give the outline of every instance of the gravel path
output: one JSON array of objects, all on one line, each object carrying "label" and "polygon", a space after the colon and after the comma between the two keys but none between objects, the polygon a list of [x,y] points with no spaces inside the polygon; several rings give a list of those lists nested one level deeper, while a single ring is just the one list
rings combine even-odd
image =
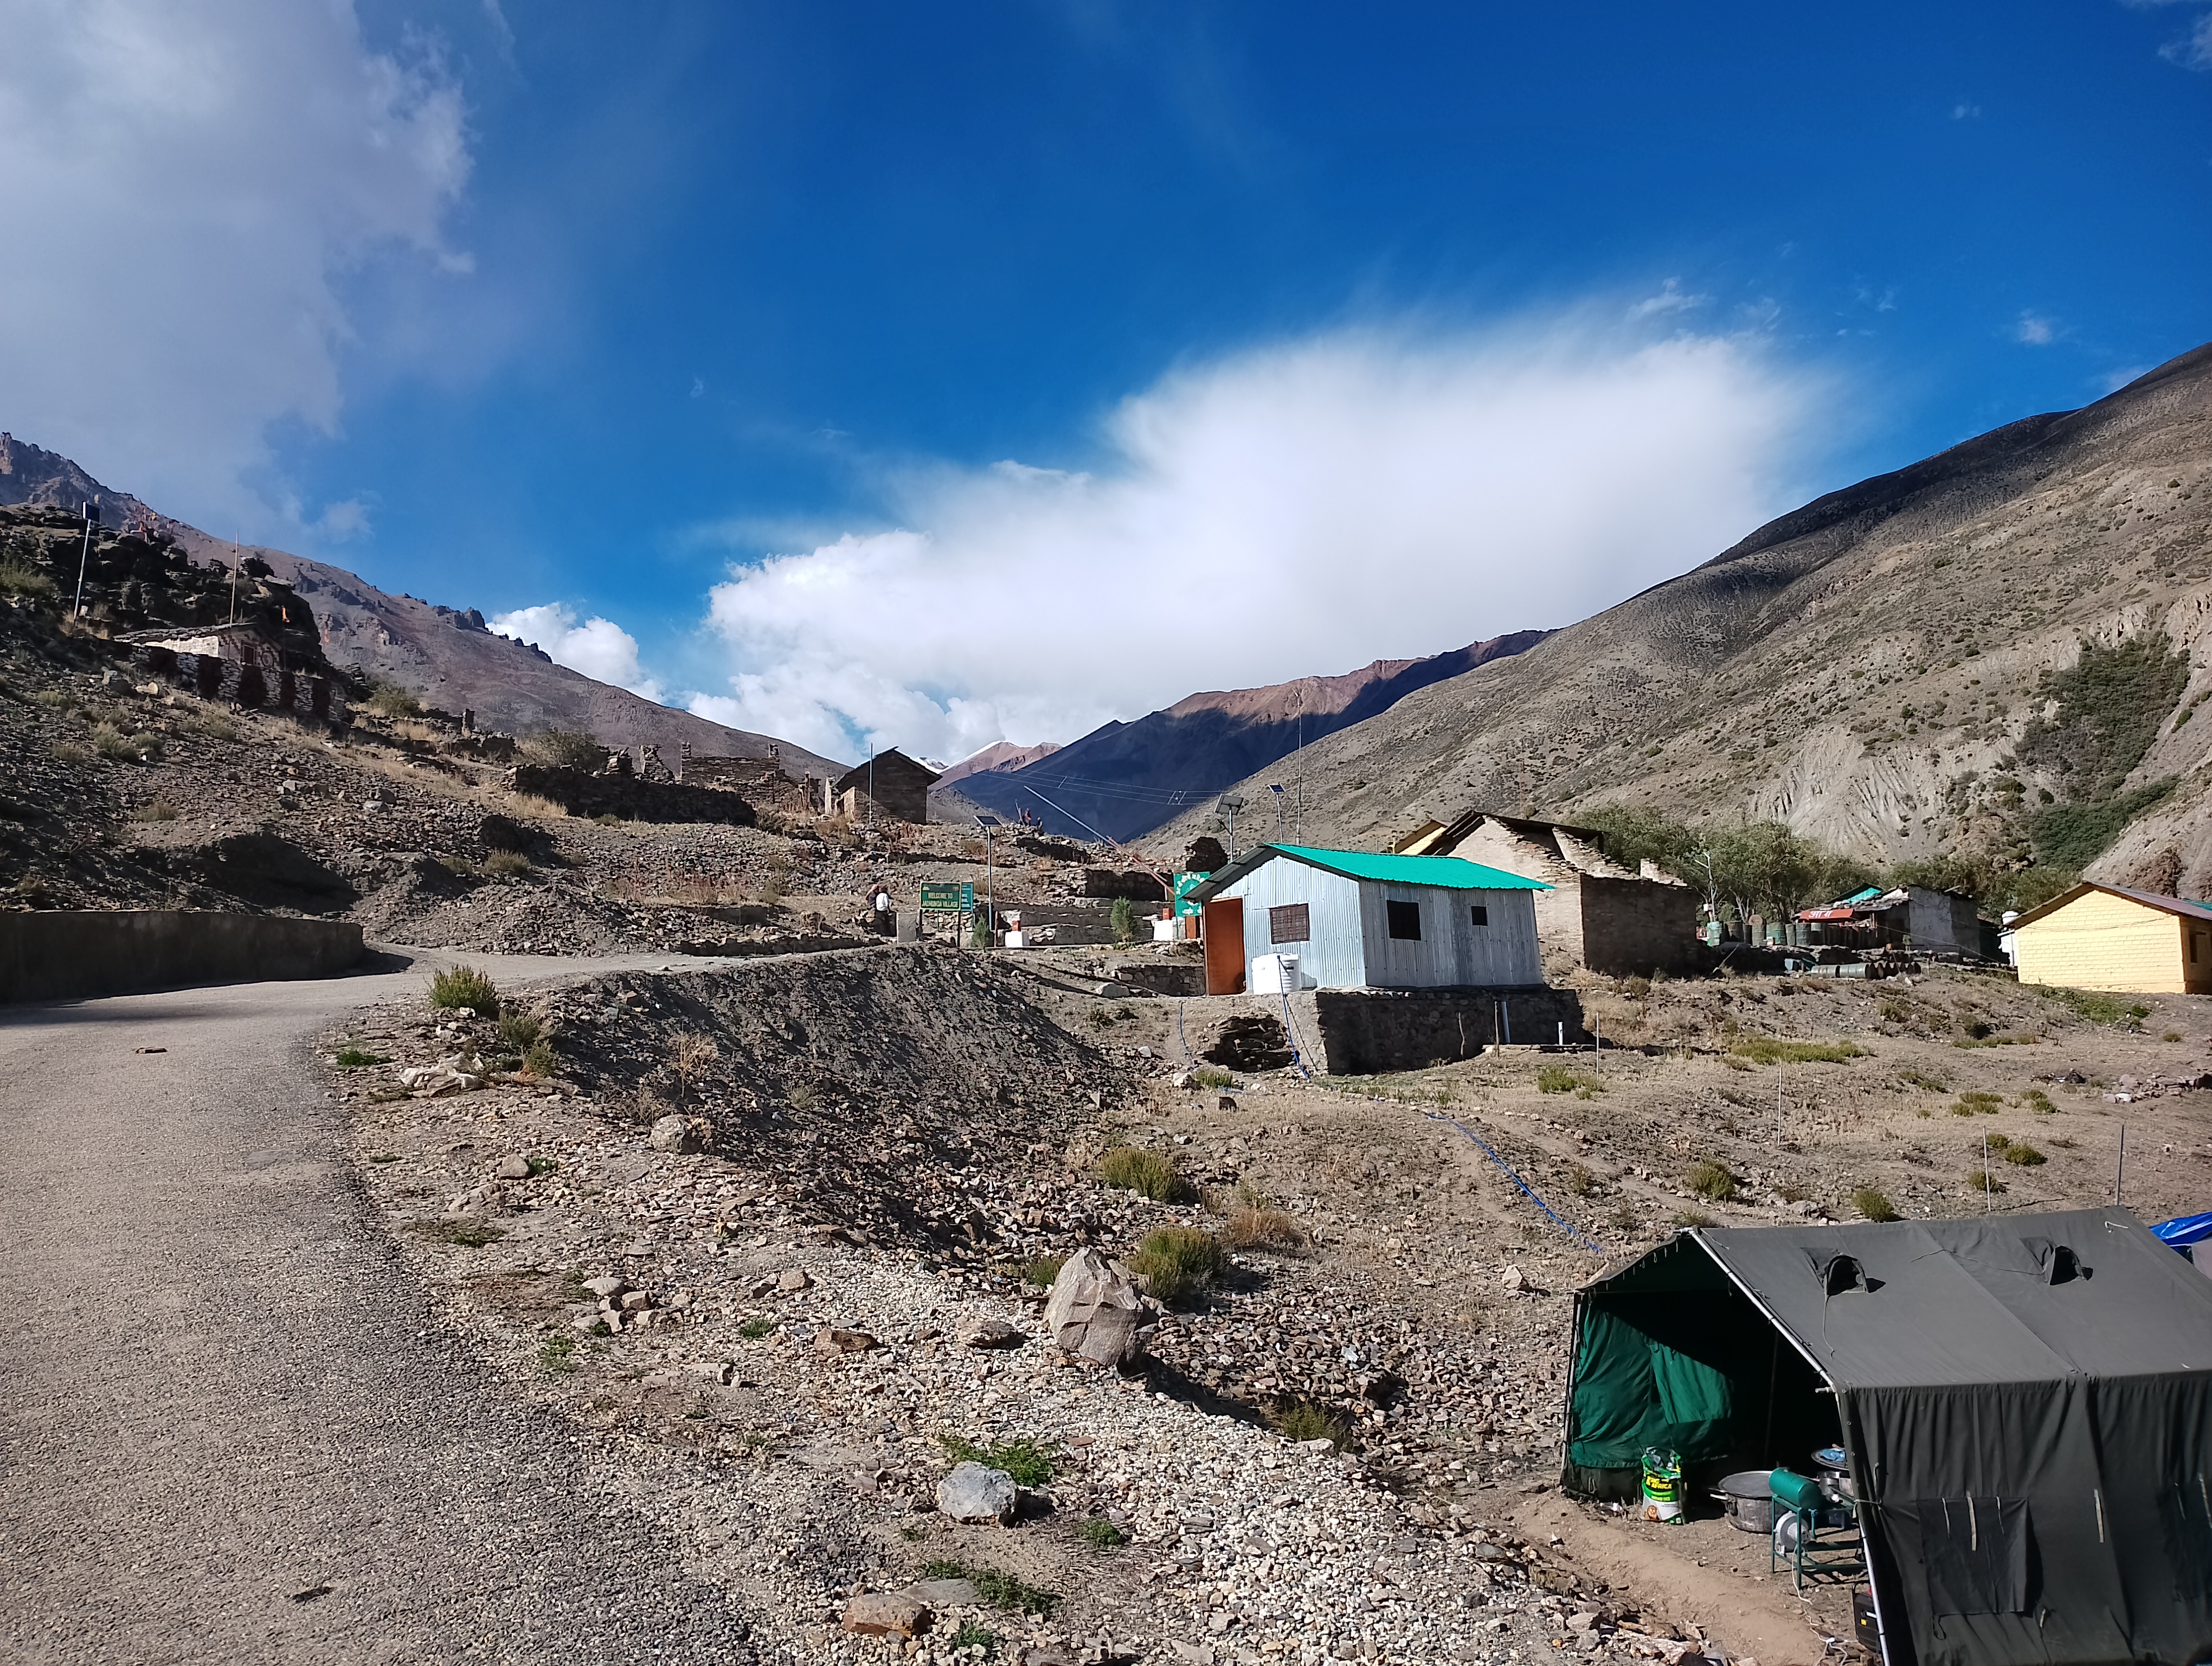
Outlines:
[{"label": "gravel path", "polygon": [[[0,1656],[12,1661],[745,1661],[747,1626],[724,1593],[684,1577],[677,1548],[572,1426],[513,1396],[438,1324],[347,1175],[343,1117],[313,1073],[304,1038],[351,1006],[418,986],[421,968],[335,982],[210,988],[10,1010],[0,1016],[0,1229],[15,1293],[0,1410]],[[504,980],[581,969],[580,963],[510,960],[490,969]]]}]

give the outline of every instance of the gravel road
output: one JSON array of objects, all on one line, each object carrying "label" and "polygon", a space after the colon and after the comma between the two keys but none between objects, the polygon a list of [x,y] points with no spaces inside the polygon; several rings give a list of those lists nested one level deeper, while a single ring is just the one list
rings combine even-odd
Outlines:
[{"label": "gravel road", "polygon": [[[216,988],[10,1009],[0,1014],[0,1238],[15,1292],[0,1384],[0,1657],[13,1662],[748,1661],[747,1626],[720,1591],[685,1577],[678,1549],[573,1428],[501,1388],[431,1318],[343,1161],[343,1117],[313,1073],[307,1038],[349,1008],[420,985],[423,964],[331,982]],[[592,963],[471,956],[500,979],[667,963],[639,956]]]}]

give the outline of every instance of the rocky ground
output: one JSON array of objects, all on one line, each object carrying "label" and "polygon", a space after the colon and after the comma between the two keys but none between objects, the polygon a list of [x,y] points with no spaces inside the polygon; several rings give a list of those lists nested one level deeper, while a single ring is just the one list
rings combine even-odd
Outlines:
[{"label": "rocky ground", "polygon": [[[364,712],[344,731],[233,708],[131,673],[103,643],[60,630],[36,609],[0,604],[0,747],[9,781],[0,795],[0,905],[55,908],[176,906],[276,911],[358,919],[372,939],[496,952],[605,953],[687,950],[758,953],[865,942],[862,898],[878,882],[911,908],[922,879],[987,883],[983,845],[955,828],[854,829],[836,820],[754,828],[591,821],[507,790],[503,764],[427,754],[401,722]],[[1082,849],[1067,846],[1054,854],[1007,849],[989,873],[999,901],[1010,907],[1080,893]]]},{"label": "rocky ground", "polygon": [[[515,1001],[550,1027],[560,1067],[549,1081],[502,1076],[494,1026],[409,1001],[328,1040],[354,1103],[367,1183],[457,1324],[508,1379],[630,1456],[642,1496],[685,1529],[705,1574],[744,1596],[765,1645],[792,1659],[952,1658],[988,1635],[1003,1659],[1504,1661],[1568,1648],[1601,1656],[1816,1657],[1848,1620],[1835,1592],[1802,1607],[1711,1522],[1670,1538],[1555,1495],[1573,1287],[1687,1222],[1854,1218],[1869,1186],[1905,1215],[2081,1205],[2108,1198],[2119,1123],[2130,1127],[2128,1201],[2151,1219],[2200,1205],[2212,1167],[2203,1002],[2077,1003],[1955,970],[1870,985],[1729,977],[1647,988],[1585,979],[1583,999],[1625,1045],[1602,1060],[1513,1049],[1407,1077],[1314,1082],[1293,1070],[1223,1078],[1182,1048],[1196,1007],[1136,991],[1149,952],[988,957],[923,947],[767,960],[730,972],[597,978]],[[1170,1225],[1215,1232],[1234,1245],[1223,1273],[1161,1318],[1141,1372],[1101,1372],[1053,1347],[1037,1317],[1053,1262],[1086,1245],[1123,1257]],[[958,1456],[1014,1450],[1038,1465],[1016,1526],[960,1525],[933,1507],[938,1483]],[[868,1639],[838,1628],[856,1596],[920,1590],[937,1623],[918,1639]],[[1158,1203],[1101,1179],[1101,1157],[1124,1146],[1170,1158],[1192,1195]],[[413,1097],[398,1073],[443,1060],[482,1068],[489,1086]],[[1968,1186],[1984,1141],[2045,1160],[1989,1163],[2002,1191]],[[702,1149],[655,1150],[650,1131],[673,1116]],[[1596,1253],[1541,1213],[1499,1164],[1508,1164]],[[986,1319],[1018,1334],[1012,1348],[967,1344]],[[1842,1057],[1760,1062],[1792,1041]]]}]

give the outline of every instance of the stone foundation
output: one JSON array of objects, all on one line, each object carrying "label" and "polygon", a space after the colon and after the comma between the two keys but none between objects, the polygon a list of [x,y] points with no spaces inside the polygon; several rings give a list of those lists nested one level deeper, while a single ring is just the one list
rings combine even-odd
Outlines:
[{"label": "stone foundation", "polygon": [[131,666],[210,700],[231,702],[246,709],[287,713],[298,718],[344,726],[352,721],[342,685],[334,679],[289,670],[272,670],[253,664],[141,643],[129,649]]}]

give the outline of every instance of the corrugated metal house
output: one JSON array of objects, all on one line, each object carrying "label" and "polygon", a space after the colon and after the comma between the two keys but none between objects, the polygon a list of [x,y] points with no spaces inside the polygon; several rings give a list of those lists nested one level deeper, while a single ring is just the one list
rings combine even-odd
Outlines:
[{"label": "corrugated metal house", "polygon": [[1409,855],[1455,855],[1549,885],[1534,898],[1535,917],[1542,946],[1594,971],[1617,976],[1686,970],[1697,964],[1698,893],[1647,860],[1635,870],[1608,859],[1601,831],[1474,810],[1446,826],[1431,822],[1400,843]]},{"label": "corrugated metal house", "polygon": [[1302,980],[1326,988],[1527,988],[1544,982],[1533,899],[1548,888],[1540,882],[1455,857],[1411,856],[1269,844],[1247,852],[1196,888],[1190,896],[1203,904],[1209,994],[1231,994],[1249,987],[1250,961],[1269,952],[1297,954]]},{"label": "corrugated metal house", "polygon": [[2016,970],[2021,982],[2124,992],[2212,994],[2212,905],[2086,881],[2012,921]]}]

